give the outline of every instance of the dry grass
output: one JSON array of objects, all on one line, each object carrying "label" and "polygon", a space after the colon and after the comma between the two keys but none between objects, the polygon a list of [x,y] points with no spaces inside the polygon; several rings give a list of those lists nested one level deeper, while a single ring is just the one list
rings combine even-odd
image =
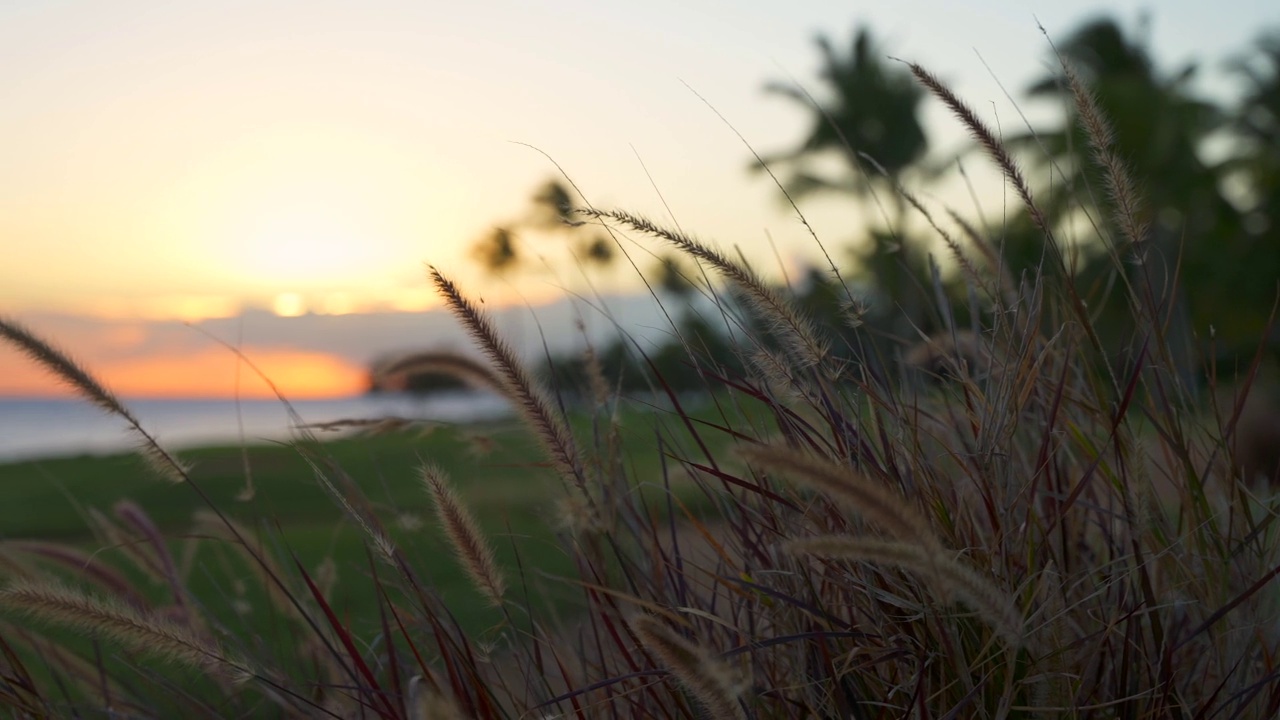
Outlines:
[{"label": "dry grass", "polygon": [[0,608],[21,613],[45,622],[61,625],[115,641],[135,652],[148,654],[213,675],[219,675],[238,683],[248,682],[255,674],[247,662],[229,655],[210,640],[196,636],[187,629],[160,618],[148,615],[110,599],[96,598],[74,589],[51,582],[36,580],[19,580],[0,591]]},{"label": "dry grass", "polygon": [[745,717],[737,700],[738,693],[734,687],[729,669],[703,648],[679,635],[659,620],[649,615],[640,615],[630,621],[630,626],[645,647],[659,657],[672,674],[701,704],[709,717],[715,720],[736,720]]},{"label": "dry grass", "polygon": [[436,517],[442,526],[459,562],[488,601],[497,607],[502,605],[507,581],[496,564],[494,553],[488,540],[483,536],[475,519],[456,494],[449,486],[443,472],[438,468],[427,466],[422,469],[422,477],[435,509]]},{"label": "dry grass", "polygon": [[580,489],[585,489],[587,480],[574,440],[562,416],[506,342],[499,336],[489,320],[471,301],[464,297],[455,284],[433,267],[429,272],[433,283],[452,311],[493,364],[492,372],[497,377],[500,391],[509,397],[546,449],[558,472],[569,482]]},{"label": "dry grass", "polygon": [[782,344],[789,356],[803,367],[820,366],[829,358],[827,345],[817,337],[811,322],[785,297],[767,284],[750,268],[732,260],[721,252],[677,230],[663,227],[645,218],[620,210],[601,211],[584,210],[580,212],[597,219],[613,221],[629,228],[665,240],[694,259],[706,262],[718,273],[738,288],[754,310],[780,337]]}]

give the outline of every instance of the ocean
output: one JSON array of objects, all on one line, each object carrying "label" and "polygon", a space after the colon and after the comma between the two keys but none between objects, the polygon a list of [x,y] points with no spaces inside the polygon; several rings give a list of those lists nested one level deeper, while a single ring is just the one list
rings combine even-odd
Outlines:
[{"label": "ocean", "polygon": [[[125,422],[84,401],[69,399],[22,399],[0,398],[0,462],[89,454],[100,455],[132,450],[137,445]],[[142,400],[124,400],[143,426],[166,447],[175,449],[212,444],[234,444],[286,440],[294,436],[293,421],[279,400]],[[293,401],[292,406],[306,423],[319,423],[347,419],[375,419],[393,416],[413,419],[461,423],[501,418],[512,412],[506,399],[489,393],[450,392],[421,397],[394,395],[363,396],[334,399]],[[315,431],[322,438],[328,433]]]}]

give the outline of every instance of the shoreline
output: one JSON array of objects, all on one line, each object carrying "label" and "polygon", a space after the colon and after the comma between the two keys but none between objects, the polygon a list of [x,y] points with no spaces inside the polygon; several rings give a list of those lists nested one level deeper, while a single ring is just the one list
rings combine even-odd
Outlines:
[{"label": "shoreline", "polygon": [[[136,443],[127,423],[78,398],[19,400],[0,398],[0,464],[67,458],[101,458],[129,453]],[[144,427],[154,433],[163,446],[179,451],[204,447],[258,445],[289,440],[297,436],[297,422],[280,400],[162,400],[125,401]],[[420,396],[379,394],[332,400],[292,400],[289,405],[318,436],[328,433],[313,426],[343,421],[372,423],[389,418],[432,423],[465,424],[490,421],[511,415],[509,401],[492,393],[460,391]]]}]

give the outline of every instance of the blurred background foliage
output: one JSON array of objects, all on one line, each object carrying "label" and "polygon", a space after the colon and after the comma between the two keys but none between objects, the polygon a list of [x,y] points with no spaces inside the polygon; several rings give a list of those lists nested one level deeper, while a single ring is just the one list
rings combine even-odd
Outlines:
[{"label": "blurred background foliage", "polygon": [[[1071,247],[1065,282],[1073,284],[1088,307],[1108,354],[1129,357],[1150,329],[1136,326],[1126,285],[1151,288],[1174,344],[1186,349],[1180,363],[1191,377],[1215,359],[1220,373],[1240,368],[1261,347],[1274,357],[1280,349],[1280,334],[1269,322],[1280,280],[1280,30],[1264,31],[1254,45],[1233,58],[1216,59],[1241,86],[1231,103],[1198,95],[1193,84],[1200,63],[1165,69],[1155,64],[1140,20],[1132,29],[1109,17],[1087,20],[1054,48],[1045,67],[1071,66],[1092,89],[1113,133],[1113,146],[1138,185],[1143,263],[1116,222],[1101,174],[1086,155],[1088,145],[1062,72],[1052,72],[1022,90],[1019,102],[1060,108],[1057,120],[1004,140],[1028,172],[1043,210]],[[796,201],[818,194],[845,196],[873,219],[853,237],[829,238],[832,266],[814,267],[789,280],[790,290],[839,351],[873,372],[888,372],[904,347],[953,324],[964,328],[991,307],[953,260],[929,254],[938,232],[921,219],[905,195],[924,196],[950,158],[934,157],[921,114],[926,93],[867,27],[858,27],[846,49],[825,35],[815,39],[823,63],[815,86],[769,81],[765,93],[786,99],[811,116],[810,129],[788,149],[760,157],[778,179],[780,193]],[[659,254],[646,270],[654,294],[667,305],[676,326],[668,345],[641,348],[621,338],[595,352],[607,374],[625,389],[653,389],[653,370],[675,391],[703,388],[702,372],[742,369],[729,337],[752,322],[707,300],[714,291],[698,268],[672,254]],[[578,196],[562,183],[553,180],[535,192],[526,216],[496,228],[475,246],[474,258],[494,274],[534,270],[537,250],[522,243],[530,235],[564,244],[584,268],[607,266],[619,260],[617,241],[600,225],[580,223]],[[1025,273],[1055,274],[1044,236],[1020,207],[1004,218],[967,218],[966,222],[998,252],[997,261],[1014,284]],[[558,357],[547,366],[563,389],[580,387],[583,359]],[[980,265],[982,257],[959,229],[953,231],[969,260]],[[753,161],[750,173],[765,168]]]}]

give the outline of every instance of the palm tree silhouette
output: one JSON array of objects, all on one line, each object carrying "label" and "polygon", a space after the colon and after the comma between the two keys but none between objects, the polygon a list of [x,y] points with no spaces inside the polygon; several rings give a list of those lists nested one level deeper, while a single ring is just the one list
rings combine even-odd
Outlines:
[{"label": "palm tree silhouette", "polygon": [[471,256],[486,272],[500,277],[522,265],[523,257],[516,245],[516,236],[513,230],[506,226],[495,226],[471,246]]},{"label": "palm tree silhouette", "polygon": [[[1122,271],[1136,291],[1155,300],[1159,316],[1172,318],[1171,331],[1182,336],[1175,344],[1185,349],[1184,370],[1190,362],[1190,336],[1230,319],[1232,299],[1225,289],[1237,273],[1243,238],[1241,216],[1222,191],[1223,166],[1205,160],[1205,143],[1227,125],[1227,116],[1218,106],[1194,94],[1191,85],[1198,68],[1193,62],[1167,73],[1156,66],[1140,33],[1128,34],[1113,18],[1105,17],[1085,22],[1056,50],[1090,89],[1112,129],[1111,145],[1137,183],[1138,225],[1144,229],[1140,247],[1131,247],[1113,215],[1114,198],[1108,196],[1101,171],[1088,155],[1087,132],[1077,113],[1063,72],[1054,72],[1030,86],[1030,97],[1055,100],[1069,110],[1063,126],[1013,140],[1013,144],[1036,150],[1054,181],[1043,197],[1044,210],[1059,222],[1087,209],[1105,242],[1084,244],[1085,259],[1076,278],[1081,286],[1094,292],[1089,307],[1099,309],[1102,326],[1111,326],[1114,340],[1140,335],[1148,329],[1134,327],[1126,296],[1099,289],[1122,286],[1112,282]],[[1111,259],[1103,250],[1109,245],[1117,251]]]},{"label": "palm tree silhouette", "polygon": [[[1276,279],[1280,272],[1280,29],[1260,36],[1251,55],[1234,59],[1229,65],[1232,72],[1245,81],[1246,89],[1239,105],[1231,115],[1231,128],[1239,141],[1235,154],[1224,163],[1225,175],[1244,186],[1242,236],[1233,258],[1235,274],[1230,282],[1235,298],[1246,310],[1226,326],[1227,337],[1256,335],[1265,329],[1269,309],[1277,292]],[[1269,341],[1273,348],[1280,347],[1280,328],[1272,328]]]},{"label": "palm tree silhouette", "polygon": [[[897,183],[903,173],[925,155],[929,145],[918,115],[923,92],[908,72],[891,67],[884,56],[879,53],[868,29],[862,27],[856,31],[848,56],[839,55],[826,36],[818,36],[816,43],[823,56],[824,65],[820,76],[831,98],[820,104],[804,89],[792,83],[769,82],[766,91],[793,99],[813,113],[809,134],[794,150],[764,158],[769,165],[788,165],[793,169],[784,184],[788,192],[798,197],[819,192],[837,192],[862,197],[878,185]],[[811,166],[815,157],[841,155],[847,165],[845,172],[834,176],[817,172]]]},{"label": "palm tree silhouette", "polygon": [[[762,158],[764,164],[783,167],[783,189],[795,198],[824,193],[838,193],[863,201],[872,197],[890,228],[868,228],[867,244],[853,252],[854,264],[887,303],[879,307],[881,316],[898,318],[889,325],[900,334],[919,321],[929,300],[919,290],[927,284],[927,264],[917,244],[907,242],[903,235],[908,205],[897,189],[910,171],[919,167],[930,146],[918,113],[925,93],[905,68],[899,68],[879,50],[867,27],[857,28],[847,55],[839,53],[825,35],[815,39],[824,61],[820,73],[825,99],[820,101],[795,83],[770,82],[765,89],[803,105],[812,115],[808,135],[792,150]],[[818,171],[815,164],[834,157],[843,159],[841,170],[834,173]]]},{"label": "palm tree silhouette", "polygon": [[[1218,171],[1202,159],[1203,142],[1226,121],[1224,114],[1214,104],[1194,96],[1190,86],[1198,67],[1192,62],[1171,73],[1161,73],[1155,66],[1143,39],[1128,36],[1113,18],[1101,18],[1084,23],[1058,49],[1064,61],[1070,64],[1096,97],[1097,103],[1111,124],[1113,143],[1134,177],[1148,182],[1141,190],[1146,224],[1152,234],[1173,231],[1197,234],[1220,226],[1229,208],[1218,189]],[[1063,174],[1066,185],[1051,194],[1047,208],[1054,215],[1083,198],[1091,198],[1094,204],[1103,204],[1101,174],[1082,154],[1088,146],[1084,128],[1076,115],[1063,74],[1057,71],[1033,84],[1028,92],[1031,97],[1056,100],[1071,109],[1067,123],[1056,131],[1038,132],[1038,143]],[[1028,145],[1033,139],[1025,136],[1020,142]]]}]

